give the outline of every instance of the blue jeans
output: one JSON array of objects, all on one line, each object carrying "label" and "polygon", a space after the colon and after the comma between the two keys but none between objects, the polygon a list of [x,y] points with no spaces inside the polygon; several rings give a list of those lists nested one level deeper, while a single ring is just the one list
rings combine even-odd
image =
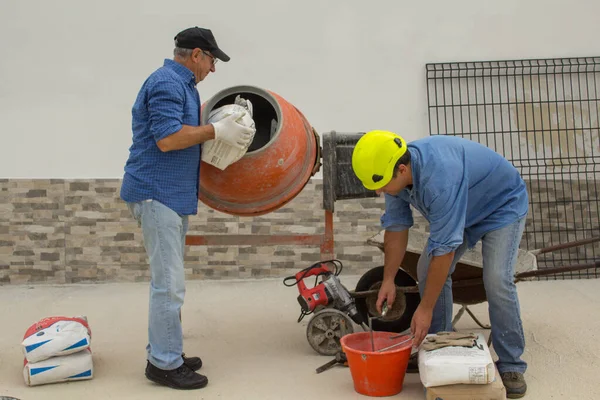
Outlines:
[{"label": "blue jeans", "polygon": [[183,339],[182,328],[180,318],[180,310],[184,301],[185,291],[184,258],[185,238],[188,227],[188,217],[180,215],[163,204],[155,200],[147,200],[142,202],[128,203],[128,207],[142,229],[144,244],[149,260],[151,275],[149,310],[149,321],[147,355],[149,362],[158,368],[166,370],[176,369],[182,365]]},{"label": "blue jeans", "polygon": [[[482,239],[483,278],[489,309],[492,343],[498,357],[497,367],[500,373],[509,372],[525,372],[527,364],[520,358],[524,351],[525,341],[516,286],[514,282],[514,271],[521,239],[526,219],[522,219],[503,228],[486,233]],[[431,327],[429,333],[452,330],[452,314],[453,310],[452,279],[449,275],[436,304],[434,308]],[[427,274],[430,263],[430,259],[424,251],[418,261],[418,271],[419,289],[422,296],[425,287]],[[456,264],[467,249],[465,241],[461,246],[457,249],[450,269],[450,275],[454,271]]]}]

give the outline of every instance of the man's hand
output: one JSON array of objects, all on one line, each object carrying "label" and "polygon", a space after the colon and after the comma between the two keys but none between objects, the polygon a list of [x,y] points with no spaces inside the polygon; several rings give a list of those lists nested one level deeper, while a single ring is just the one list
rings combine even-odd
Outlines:
[{"label": "man's hand", "polygon": [[414,337],[413,343],[417,347],[421,344],[428,332],[431,324],[432,318],[432,314],[433,310],[423,306],[419,305],[416,310],[413,316],[411,323],[411,332]]},{"label": "man's hand", "polygon": [[236,113],[226,117],[219,121],[212,124],[214,126],[215,136],[215,140],[221,140],[241,149],[247,146],[255,133],[255,129],[243,125],[237,122],[238,119],[243,116],[243,113]]},{"label": "man's hand", "polygon": [[376,303],[376,307],[379,314],[381,314],[382,310],[383,302],[387,299],[388,308],[391,309],[396,297],[396,286],[393,280],[388,281],[384,280],[378,294],[378,298]]}]

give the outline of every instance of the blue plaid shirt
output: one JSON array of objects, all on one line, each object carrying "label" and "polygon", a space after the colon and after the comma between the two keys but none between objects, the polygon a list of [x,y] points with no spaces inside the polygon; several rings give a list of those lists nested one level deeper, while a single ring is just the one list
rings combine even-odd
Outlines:
[{"label": "blue plaid shirt", "polygon": [[516,168],[498,153],[476,142],[461,138],[444,136],[432,136],[411,142],[407,145],[411,155],[411,165],[413,180],[412,189],[406,188],[396,196],[385,194],[385,212],[381,219],[382,227],[390,231],[399,231],[407,229],[413,225],[411,205],[419,211],[430,223],[430,235],[427,246],[427,254],[436,256],[449,253],[457,249],[462,243],[465,236],[469,247],[474,246],[487,232],[501,228],[517,221],[526,215],[528,210],[528,197],[525,184]]},{"label": "blue plaid shirt", "polygon": [[130,154],[125,166],[125,171],[120,194],[122,199],[127,202],[136,202],[150,199],[157,200],[181,215],[197,214],[199,176],[201,145],[195,145],[185,149],[163,152],[157,146],[158,141],[178,131],[185,125],[198,126],[200,119],[200,99],[196,86],[194,74],[186,67],[172,60],[166,59],[163,66],[150,75],[142,86],[132,110],[133,143],[129,150]]}]

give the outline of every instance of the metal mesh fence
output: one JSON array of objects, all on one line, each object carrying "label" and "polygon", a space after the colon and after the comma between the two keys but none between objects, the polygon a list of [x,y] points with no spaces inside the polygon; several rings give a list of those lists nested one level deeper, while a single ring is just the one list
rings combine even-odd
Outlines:
[{"label": "metal mesh fence", "polygon": [[[600,179],[600,57],[577,58],[445,63],[427,64],[426,69],[430,135],[457,135],[479,142],[493,149],[511,161],[520,172],[528,187],[530,206],[528,221],[521,246],[530,250],[600,236],[600,199],[599,195]],[[600,259],[600,243],[591,244],[538,255],[539,269],[594,262]],[[587,278],[600,276],[600,270],[596,268],[585,271],[567,273],[543,279],[564,278]]]}]

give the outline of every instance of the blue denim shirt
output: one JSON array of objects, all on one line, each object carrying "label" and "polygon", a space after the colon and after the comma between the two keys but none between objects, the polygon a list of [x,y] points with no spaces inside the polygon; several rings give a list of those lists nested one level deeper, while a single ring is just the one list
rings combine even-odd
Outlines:
[{"label": "blue denim shirt", "polygon": [[436,256],[449,253],[457,249],[462,243],[465,236],[469,247],[473,247],[487,232],[501,228],[519,220],[528,213],[528,198],[525,184],[517,170],[509,161],[491,149],[473,141],[452,136],[432,136],[411,142],[407,145],[411,155],[411,165],[413,181],[412,188],[405,188],[396,196],[385,194],[385,212],[381,218],[381,224],[384,229],[391,231],[400,231],[410,228],[413,224],[411,205],[421,213],[430,223],[430,235],[426,250],[427,254]]},{"label": "blue denim shirt", "polygon": [[194,74],[186,67],[172,60],[166,59],[163,66],[151,74],[143,84],[132,110],[133,143],[129,150],[130,154],[125,166],[125,172],[121,189],[121,198],[127,202],[136,202],[149,199],[157,200],[178,213],[184,215],[196,214],[198,205],[198,193],[201,146],[195,145],[185,149],[163,152],[157,146],[158,141],[178,131],[185,125],[198,126],[200,119],[200,99],[196,86]]}]

